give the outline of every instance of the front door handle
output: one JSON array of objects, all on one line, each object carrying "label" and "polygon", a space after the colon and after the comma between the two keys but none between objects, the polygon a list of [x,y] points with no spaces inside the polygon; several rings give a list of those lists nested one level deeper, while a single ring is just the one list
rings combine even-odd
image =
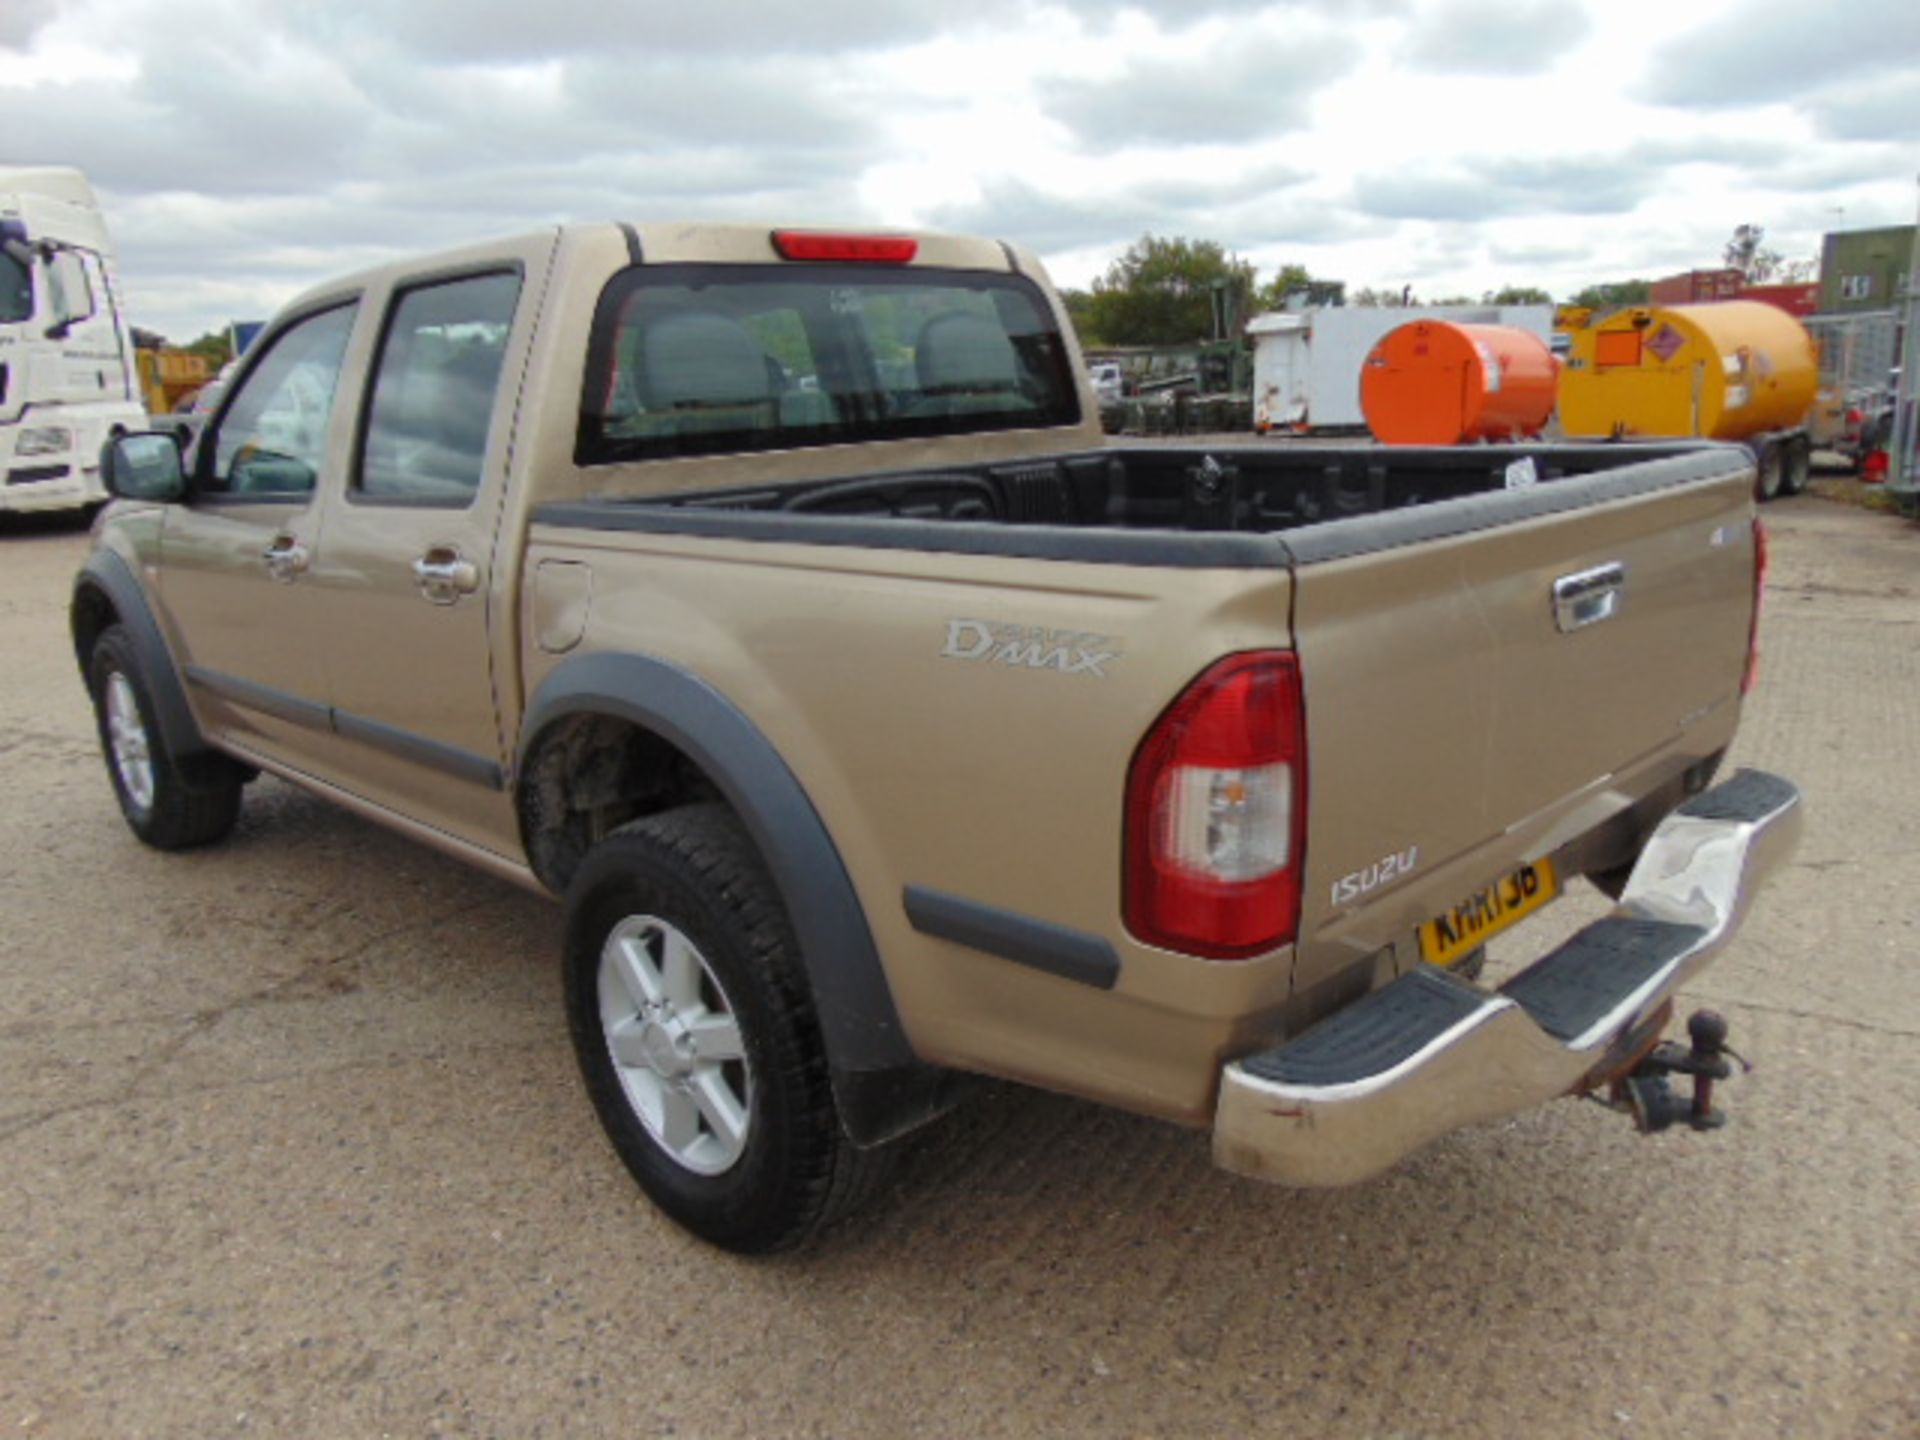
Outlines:
[{"label": "front door handle", "polygon": [[263,554],[263,559],[270,577],[276,581],[290,583],[310,568],[312,553],[291,534],[282,534],[275,537]]},{"label": "front door handle", "polygon": [[1553,609],[1556,626],[1564,634],[1610,619],[1617,611],[1624,582],[1624,565],[1614,562],[1585,571],[1557,578],[1553,585]]},{"label": "front door handle", "polygon": [[462,556],[456,547],[436,546],[412,562],[412,570],[424,598],[435,604],[452,605],[464,594],[473,593],[479,586],[479,573],[477,567]]}]

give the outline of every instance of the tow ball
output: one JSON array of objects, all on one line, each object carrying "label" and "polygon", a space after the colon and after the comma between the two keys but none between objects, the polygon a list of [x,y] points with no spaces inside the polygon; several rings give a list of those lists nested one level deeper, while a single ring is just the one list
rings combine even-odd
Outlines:
[{"label": "tow ball", "polygon": [[[1751,1072],[1751,1065],[1727,1044],[1729,1028],[1725,1018],[1712,1010],[1699,1010],[1686,1023],[1691,1045],[1685,1049],[1676,1041],[1661,1041],[1629,1074],[1613,1083],[1610,1104],[1631,1113],[1641,1134],[1657,1133],[1682,1120],[1698,1132],[1724,1127],[1728,1115],[1713,1106],[1714,1083],[1730,1078],[1733,1072],[1727,1056],[1739,1062],[1743,1072]],[[1669,1083],[1675,1074],[1693,1077],[1692,1096],[1676,1094]]]}]

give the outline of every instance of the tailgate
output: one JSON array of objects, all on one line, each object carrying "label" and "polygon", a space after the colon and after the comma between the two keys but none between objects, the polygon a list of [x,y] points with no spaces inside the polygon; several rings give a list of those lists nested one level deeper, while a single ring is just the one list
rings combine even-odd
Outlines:
[{"label": "tailgate", "polygon": [[1433,916],[1637,799],[1621,772],[1672,774],[1655,763],[1667,752],[1680,764],[1722,746],[1737,709],[1752,607],[1751,472],[1740,452],[1721,451],[1298,531],[1295,634],[1304,679],[1308,728],[1308,830],[1301,930],[1303,986]]}]

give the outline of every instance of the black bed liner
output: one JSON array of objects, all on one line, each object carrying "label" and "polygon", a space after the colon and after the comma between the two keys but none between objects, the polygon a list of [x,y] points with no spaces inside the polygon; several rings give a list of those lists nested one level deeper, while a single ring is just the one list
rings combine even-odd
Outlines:
[{"label": "black bed liner", "polygon": [[[534,522],[557,527],[1185,568],[1265,568],[1307,564],[1384,550],[1752,471],[1752,456],[1742,447],[1704,442],[1439,448],[1229,446],[1109,449],[1016,461],[648,497],[557,502],[536,508]],[[1510,488],[1510,472],[1529,461],[1533,482]]]}]

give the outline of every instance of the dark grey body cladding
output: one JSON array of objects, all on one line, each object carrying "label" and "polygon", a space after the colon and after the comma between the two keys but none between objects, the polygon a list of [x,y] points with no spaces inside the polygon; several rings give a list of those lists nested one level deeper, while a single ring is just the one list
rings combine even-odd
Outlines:
[{"label": "dark grey body cladding", "polygon": [[179,759],[206,753],[211,749],[200,732],[188,704],[181,677],[142,587],[123,559],[112,550],[96,549],[87,559],[75,581],[75,596],[70,612],[77,657],[85,680],[93,634],[88,632],[88,610],[85,594],[90,588],[107,599],[135,649],[155,711],[155,719],[168,752]]},{"label": "dark grey body cladding", "polygon": [[1110,990],[1118,983],[1122,964],[1111,943],[1105,938],[928,888],[908,885],[903,893],[903,906],[915,930],[1097,989]]},{"label": "dark grey body cladding", "polygon": [[849,1136],[858,1144],[877,1144],[935,1116],[954,1099],[955,1078],[917,1061],[902,1027],[866,918],[843,861],[802,787],[764,735],[731,702],[701,679],[651,656],[594,653],[564,662],[539,685],[524,718],[518,773],[526,774],[528,756],[544,730],[569,715],[610,715],[644,727],[676,746],[707,774],[739,815],[773,875],[797,937],[834,1078],[835,1092]]}]

